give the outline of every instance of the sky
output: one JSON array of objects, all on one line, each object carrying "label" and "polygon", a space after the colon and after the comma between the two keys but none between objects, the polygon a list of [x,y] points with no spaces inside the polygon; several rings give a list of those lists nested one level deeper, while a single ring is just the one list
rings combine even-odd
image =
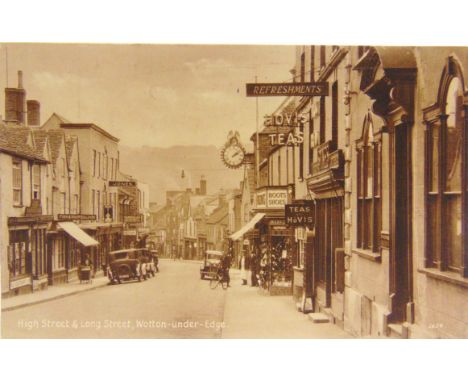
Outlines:
[{"label": "sky", "polygon": [[[276,46],[270,45],[161,45],[121,44],[1,44],[0,49],[0,86],[17,87],[17,70],[23,70],[23,85],[27,93],[27,99],[37,99],[41,104],[41,123],[45,121],[54,111],[72,122],[93,122],[121,139],[121,144],[136,147],[141,145],[163,147],[178,145],[223,145],[230,130],[238,130],[243,142],[247,144],[256,127],[256,99],[245,96],[245,83],[250,82],[267,82],[285,82],[291,79],[290,69],[294,66],[295,47],[291,45]],[[259,98],[259,120],[261,125],[265,114],[273,112],[283,99],[282,97]],[[4,116],[4,92],[0,92],[1,112]]]}]

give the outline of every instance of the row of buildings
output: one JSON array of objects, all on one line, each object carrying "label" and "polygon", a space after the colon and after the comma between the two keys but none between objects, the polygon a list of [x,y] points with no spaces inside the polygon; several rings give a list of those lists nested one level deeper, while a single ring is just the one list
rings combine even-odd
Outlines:
[{"label": "row of buildings", "polygon": [[[296,83],[327,82],[328,94],[319,96],[289,96],[271,115],[260,130],[251,137],[256,150],[244,160],[245,173],[240,198],[242,228],[230,236],[231,240],[249,245],[250,252],[269,257],[272,291],[276,284],[288,287],[300,311],[320,313],[352,334],[361,337],[436,338],[467,338],[468,334],[468,90],[468,48],[454,48],[299,46],[291,73]],[[278,259],[292,266],[277,267]]]},{"label": "row of buildings", "polygon": [[40,118],[40,103],[35,100],[26,100],[21,71],[18,71],[18,87],[5,89],[5,118],[0,123],[0,201],[1,285],[3,297],[44,289],[51,285],[75,280],[78,276],[78,266],[86,257],[92,263],[95,276],[104,272],[107,252],[126,246],[135,245],[141,236],[148,233],[147,222],[149,215],[149,186],[120,171],[119,139],[93,123],[73,123],[55,113],[42,124]]},{"label": "row of buildings", "polygon": [[150,203],[150,217],[149,226],[158,238],[162,256],[185,259],[201,259],[206,250],[220,250],[227,251],[229,247],[229,234],[240,228],[240,224],[235,218],[239,216],[240,190],[222,190],[212,193],[207,193],[207,182],[203,175],[199,182],[199,186],[193,189],[190,183],[184,182],[184,187],[180,190],[171,190],[166,192],[166,200],[164,205],[159,205],[155,203]]}]

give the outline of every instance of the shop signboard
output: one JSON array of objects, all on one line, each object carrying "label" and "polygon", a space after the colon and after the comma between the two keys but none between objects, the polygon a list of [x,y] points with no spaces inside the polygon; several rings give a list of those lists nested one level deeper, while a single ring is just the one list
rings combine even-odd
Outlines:
[{"label": "shop signboard", "polygon": [[130,215],[124,216],[124,223],[142,223],[143,221],[143,215],[141,214],[137,215]]},{"label": "shop signboard", "polygon": [[256,193],[256,204],[255,208],[260,209],[283,209],[285,204],[287,203],[288,197],[288,190],[285,188],[266,188]]},{"label": "shop signboard", "polygon": [[285,222],[287,226],[292,227],[297,227],[301,226],[306,227],[313,227],[315,223],[315,212],[314,205],[313,201],[303,201],[290,204],[285,204]]},{"label": "shop signboard", "polygon": [[329,92],[329,87],[327,82],[304,82],[298,83],[246,83],[246,93],[247,97],[284,96],[282,97],[293,96],[328,96]]},{"label": "shop signboard", "polygon": [[267,208],[280,209],[284,208],[285,204],[287,203],[288,193],[286,189],[268,189],[267,192]]},{"label": "shop signboard", "polygon": [[13,217],[9,217],[8,220],[8,225],[30,224],[39,223],[45,223],[53,221],[53,216],[51,215],[41,215],[37,216],[33,216]]},{"label": "shop signboard", "polygon": [[256,208],[266,208],[267,204],[266,203],[266,191],[261,191],[256,193]]},{"label": "shop signboard", "polygon": [[96,219],[96,215],[86,214],[58,214],[56,218],[60,221],[70,221],[77,220],[81,221],[84,220],[91,221],[95,221]]},{"label": "shop signboard", "polygon": [[135,181],[109,181],[109,187],[135,187],[137,186],[137,182]]}]

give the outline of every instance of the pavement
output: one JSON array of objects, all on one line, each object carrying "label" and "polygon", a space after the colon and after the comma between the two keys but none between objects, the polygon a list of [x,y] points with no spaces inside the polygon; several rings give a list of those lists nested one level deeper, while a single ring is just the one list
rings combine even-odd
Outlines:
[{"label": "pavement", "polygon": [[313,323],[306,314],[298,312],[291,296],[271,296],[260,293],[257,287],[241,285],[240,274],[238,270],[231,270],[231,285],[226,296],[224,315],[225,328],[223,328],[221,338],[226,339],[340,339],[354,338],[337,326],[331,323]]},{"label": "pavement", "polygon": [[147,281],[110,286],[106,277],[98,277],[88,284],[76,282],[49,287],[47,290],[9,298],[2,300],[2,337],[7,338],[196,338],[255,339],[352,338],[337,326],[330,323],[313,323],[306,314],[298,312],[291,296],[271,296],[260,294],[257,287],[241,286],[240,271],[231,269],[231,287],[226,290],[219,287],[214,290],[209,288],[209,282],[200,280],[199,265],[194,261],[181,261],[163,260],[160,265],[161,272]]},{"label": "pavement", "polygon": [[81,293],[103,287],[109,284],[109,279],[104,276],[93,278],[91,282],[85,283],[81,283],[78,280],[68,283],[61,284],[53,286],[49,286],[46,290],[42,290],[31,293],[2,299],[1,310],[3,312],[14,310],[33,305],[47,302]]}]

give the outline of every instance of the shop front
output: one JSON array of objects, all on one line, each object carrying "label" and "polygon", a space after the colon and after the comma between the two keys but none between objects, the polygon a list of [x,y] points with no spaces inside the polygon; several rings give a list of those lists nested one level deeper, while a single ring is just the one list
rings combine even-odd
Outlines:
[{"label": "shop front", "polygon": [[291,202],[293,197],[293,190],[292,186],[270,186],[257,189],[255,197],[255,212],[264,216],[254,225],[258,230],[258,239],[253,239],[254,251],[258,256],[259,263],[257,269],[262,289],[266,291],[271,295],[292,295],[292,290],[294,243],[294,230],[286,226],[285,221],[285,205]]},{"label": "shop front", "polygon": [[311,299],[312,295],[311,286],[310,282],[312,274],[313,239],[315,232],[314,228],[315,222],[315,202],[311,200],[294,200],[294,202],[285,206],[285,221],[287,226],[294,230],[293,271],[293,297],[297,304],[298,310],[305,313],[312,310],[312,303]]},{"label": "shop front", "polygon": [[8,217],[9,241],[8,250],[9,289],[8,296],[12,296],[30,292],[47,288],[48,283],[47,276],[47,230],[51,221],[53,220],[53,216],[45,215],[32,215],[34,216],[14,217]]},{"label": "shop front", "polygon": [[56,224],[55,234],[55,238],[54,242],[57,243],[53,250],[58,249],[58,252],[53,252],[52,263],[53,263],[52,272],[49,276],[50,283],[58,283],[64,280],[63,274],[66,274],[66,281],[69,282],[79,279],[79,266],[87,261],[93,268],[95,273],[96,268],[96,264],[94,260],[99,244],[99,242],[89,235],[75,223],[71,221],[61,221]]},{"label": "shop front", "polygon": [[308,180],[308,188],[315,200],[315,237],[313,237],[313,253],[311,281],[314,306],[314,311],[329,311],[334,317],[342,318],[344,300],[343,296],[344,288],[344,221],[343,217],[344,211],[344,163],[342,150],[331,151],[330,141],[317,147],[319,160],[313,163],[312,175]]}]

